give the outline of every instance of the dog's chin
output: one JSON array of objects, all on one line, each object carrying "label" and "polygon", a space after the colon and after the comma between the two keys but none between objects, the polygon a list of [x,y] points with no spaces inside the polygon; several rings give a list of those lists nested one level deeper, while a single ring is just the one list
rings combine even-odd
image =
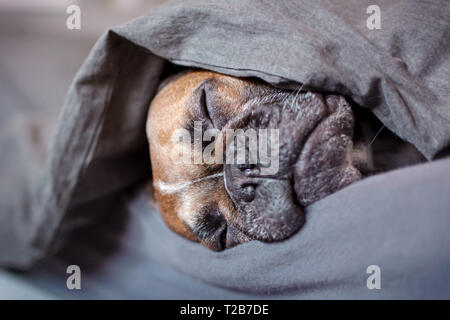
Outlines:
[{"label": "dog's chin", "polygon": [[[282,180],[270,178],[259,180],[255,199],[268,199],[259,203],[243,203],[231,197],[244,216],[246,223],[245,228],[247,236],[252,239],[267,242],[284,240],[294,234],[303,226],[305,219],[303,208],[339,190],[361,178],[360,172],[353,166],[352,157],[353,114],[350,107],[343,97],[310,94],[300,101],[294,111],[301,114],[287,121],[277,119],[280,131],[280,177],[290,176],[288,180]],[[228,175],[234,177],[232,173]]]}]

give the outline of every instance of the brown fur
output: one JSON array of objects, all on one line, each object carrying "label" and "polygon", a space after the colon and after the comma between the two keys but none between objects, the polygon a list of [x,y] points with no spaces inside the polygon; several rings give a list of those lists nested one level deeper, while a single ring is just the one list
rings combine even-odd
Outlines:
[{"label": "brown fur", "polygon": [[[246,81],[208,71],[195,71],[181,76],[164,87],[156,96],[150,106],[147,123],[147,134],[152,162],[153,182],[161,181],[168,183],[176,183],[182,181],[187,181],[207,175],[205,165],[188,164],[184,165],[175,165],[169,160],[167,155],[173,147],[171,136],[175,129],[183,127],[183,123],[192,117],[189,113],[189,98],[193,90],[198,87],[201,82],[208,78],[218,79],[227,83],[227,89],[218,88],[223,101],[221,104],[222,112],[226,112],[231,117],[239,112],[239,107],[235,103],[244,91],[244,85]],[[189,188],[189,194],[194,206],[187,215],[195,215],[195,203],[203,203],[212,202],[218,205],[220,209],[231,217],[235,209],[232,202],[226,193],[222,179],[216,179],[199,183]],[[185,222],[180,217],[180,210],[182,210],[182,194],[162,194],[155,185],[155,197],[165,222],[172,230],[189,239],[196,240],[195,236]]]}]

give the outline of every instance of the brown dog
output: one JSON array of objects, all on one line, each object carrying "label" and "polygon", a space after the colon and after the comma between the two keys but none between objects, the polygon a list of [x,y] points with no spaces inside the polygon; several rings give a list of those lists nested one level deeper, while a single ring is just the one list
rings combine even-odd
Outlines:
[{"label": "brown dog", "polygon": [[[219,250],[251,240],[274,241],[285,239],[300,229],[304,222],[303,207],[328,195],[361,178],[361,172],[374,170],[374,166],[366,144],[353,142],[354,120],[352,109],[343,97],[277,89],[261,82],[233,77],[206,71],[191,71],[169,79],[151,103],[147,124],[147,135],[150,148],[155,196],[166,224],[177,233],[191,240],[197,240],[210,249]],[[247,152],[243,162],[233,161],[237,148],[231,149],[230,145],[236,145],[237,139],[228,137],[228,130],[240,129],[244,132],[256,132],[258,141],[263,141],[260,129],[275,130],[275,138],[257,146],[276,147],[271,152],[270,164],[262,163],[261,156],[252,162]],[[185,150],[191,151],[198,147],[203,151],[209,148],[215,158],[225,159],[225,161],[196,161],[196,155],[188,154],[183,161],[178,161]],[[205,137],[205,132],[216,129],[219,135]],[[180,129],[190,137],[183,140],[177,133]],[[243,144],[244,151],[249,151],[250,140]],[[276,170],[268,170],[266,175],[262,171],[271,167]]]}]

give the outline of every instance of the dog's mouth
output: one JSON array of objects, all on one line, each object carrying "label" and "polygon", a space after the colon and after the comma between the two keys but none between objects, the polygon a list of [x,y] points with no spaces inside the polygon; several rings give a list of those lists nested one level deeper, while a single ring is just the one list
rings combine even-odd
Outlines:
[{"label": "dog's mouth", "polygon": [[[259,154],[257,163],[250,163],[248,156],[244,164],[226,164],[224,170],[225,187],[240,215],[231,221],[231,225],[249,238],[267,242],[284,240],[300,229],[305,222],[304,207],[360,179],[360,172],[353,167],[351,158],[353,127],[353,115],[350,107],[343,97],[333,95],[325,96],[315,93],[279,96],[276,100],[265,99],[271,103],[252,105],[239,119],[233,119],[232,127],[245,129],[254,129],[257,133],[259,129],[278,130],[278,141],[269,138],[266,146],[270,149],[272,163],[262,162]],[[227,236],[224,245],[233,244],[232,236]],[[262,148],[260,142],[257,147]],[[273,157],[274,153],[278,158]]]}]

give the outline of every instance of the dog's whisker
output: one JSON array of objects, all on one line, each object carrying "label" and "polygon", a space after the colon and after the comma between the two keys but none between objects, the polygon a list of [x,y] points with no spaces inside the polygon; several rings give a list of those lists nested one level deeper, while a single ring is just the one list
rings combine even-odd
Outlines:
[{"label": "dog's whisker", "polygon": [[379,130],[375,135],[369,144],[369,146],[371,146],[377,137],[381,132],[385,126],[383,124],[382,126]]},{"label": "dog's whisker", "polygon": [[310,80],[308,78],[306,81],[301,84],[298,88],[290,92],[290,94],[286,96],[284,100],[283,101],[283,110],[286,110],[287,104],[289,99],[291,99],[290,104],[290,110],[293,111],[297,111],[299,110],[294,110],[294,108],[297,102],[301,95],[300,95],[304,87],[306,82]]},{"label": "dog's whisker", "polygon": [[295,93],[295,91],[291,91],[287,96],[286,94],[281,102],[284,104],[285,104],[288,99]]},{"label": "dog's whisker", "polygon": [[218,178],[223,176],[225,174],[222,172],[211,175],[200,178],[194,179],[190,181],[185,181],[173,183],[169,183],[159,180],[155,182],[155,185],[161,193],[166,194],[171,194],[179,192],[188,187],[196,183],[212,179]]},{"label": "dog's whisker", "polygon": [[296,91],[296,95],[294,97],[291,102],[291,110],[293,110],[294,106],[294,105],[296,102],[302,88],[303,88],[304,84],[302,84]]}]

